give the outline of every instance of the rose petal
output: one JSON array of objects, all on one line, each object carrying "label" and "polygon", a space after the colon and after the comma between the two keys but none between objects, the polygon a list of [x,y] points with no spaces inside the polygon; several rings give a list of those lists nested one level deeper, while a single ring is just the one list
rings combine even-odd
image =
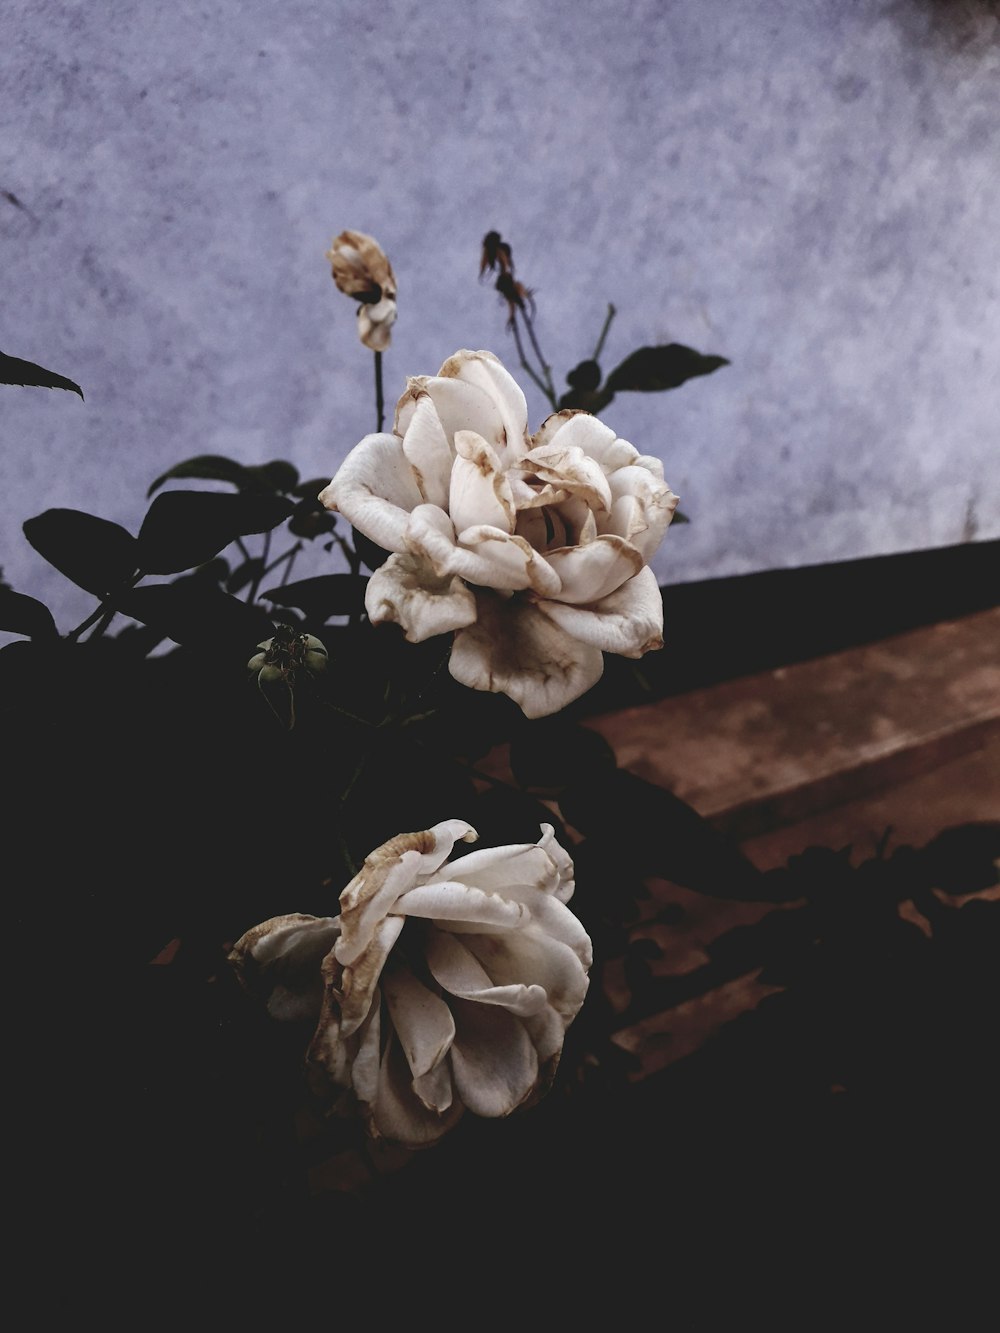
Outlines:
[{"label": "rose petal", "polygon": [[549,618],[577,640],[599,649],[632,658],[639,658],[646,652],[663,647],[663,598],[652,570],[647,566],[616,590],[590,606],[574,606],[551,600],[538,600],[535,605],[538,611]]},{"label": "rose petal", "polygon": [[368,946],[350,965],[344,966],[341,984],[341,1012],[340,1035],[342,1040],[357,1031],[369,1014],[384,965],[404,925],[403,917],[391,916],[377,923]]},{"label": "rose petal", "polygon": [[400,440],[393,435],[376,434],[367,436],[350,451],[334,478],[320,493],[318,498],[325,507],[342,513],[356,528],[385,549],[401,553],[406,550],[405,537],[410,512],[423,501]]},{"label": "rose petal", "polygon": [[476,525],[487,525],[513,533],[515,514],[510,484],[502,471],[497,454],[482,437],[472,431],[460,431],[455,434],[456,457],[451,472],[448,511],[457,532]]},{"label": "rose petal", "polygon": [[524,476],[532,473],[545,482],[585,499],[588,505],[603,514],[610,510],[612,495],[608,480],[599,464],[587,455],[581,447],[561,443],[565,432],[560,432],[559,437],[551,443],[533,448],[519,461],[517,468],[519,475]]},{"label": "rose petal", "polygon": [[461,533],[460,545],[449,517],[434,506],[418,506],[411,516],[407,536],[408,550],[429,562],[439,578],[457,576],[472,584],[511,591],[531,587],[542,595],[551,596],[559,591],[560,584],[557,576],[540,556],[521,538],[492,527],[472,527]]},{"label": "rose petal", "polygon": [[447,509],[453,455],[453,451],[440,420],[432,399],[426,392],[419,392],[416,397],[403,434],[403,449],[412,469],[416,483],[425,502]]},{"label": "rose petal", "polygon": [[575,890],[575,866],[569,853],[555,837],[555,829],[551,824],[543,823],[540,827],[542,835],[538,844],[551,858],[557,869],[559,880],[557,887],[553,890],[555,898],[564,903],[569,901]]},{"label": "rose petal", "polygon": [[332,949],[340,934],[339,918],[321,918],[295,913],[272,918],[244,932],[233,948],[228,958],[244,986],[263,999],[271,1016],[280,1021],[316,1021],[320,1011],[323,991],[321,968],[323,959]]},{"label": "rose petal", "polygon": [[558,445],[579,447],[600,465],[605,474],[610,474],[619,468],[634,463],[639,453],[629,442],[616,437],[614,431],[592,414],[578,409],[565,409],[548,417],[531,440],[532,449],[551,444],[558,438]]},{"label": "rose petal", "polygon": [[358,1032],[358,1049],[351,1066],[351,1081],[355,1092],[361,1102],[372,1103],[377,1095],[381,1057],[381,994],[377,987],[373,995],[369,1016]]},{"label": "rose petal", "polygon": [[483,1003],[498,1005],[521,1017],[539,1012],[547,1002],[546,991],[540,985],[526,984],[517,979],[497,985],[474,954],[456,937],[444,931],[433,930],[428,933],[426,960],[434,978],[450,996]]},{"label": "rose petal", "polygon": [[446,1003],[421,983],[408,968],[400,967],[387,972],[383,979],[382,990],[394,1028],[414,1079],[426,1074],[443,1061],[451,1045],[455,1030],[452,1014]]},{"label": "rose petal", "polygon": [[483,389],[493,402],[502,422],[504,437],[499,443],[508,446],[504,457],[507,464],[526,450],[527,444],[527,407],[524,393],[492,352],[461,350],[445,362],[438,374],[443,378],[456,377],[464,383],[473,384]]},{"label": "rose petal", "polygon": [[401,625],[409,642],[414,643],[473,624],[477,614],[474,595],[458,576],[439,578],[432,567],[418,556],[393,554],[370,578],[365,592],[365,607],[371,623],[395,622]]},{"label": "rose petal", "polygon": [[[464,936],[462,942],[482,966],[494,985],[501,987],[518,984],[533,988],[540,987],[548,1001],[568,1025],[581,1008],[589,986],[589,980],[585,964],[571,947],[535,928],[529,927],[524,930],[500,935]],[[548,901],[551,906],[561,906],[551,897]]]},{"label": "rose petal", "polygon": [[479,849],[448,865],[449,879],[503,896],[509,887],[516,884],[531,885],[542,891],[554,890],[559,881],[556,865],[547,852],[536,844],[515,844],[503,847]]},{"label": "rose petal", "polygon": [[407,390],[397,403],[394,425],[395,435],[403,437],[407,434],[421,397],[429,396],[451,451],[456,431],[473,430],[496,449],[504,449],[505,433],[503,420],[492,397],[476,384],[453,378],[418,376],[407,379]]},{"label": "rose petal", "polygon": [[437,1141],[461,1117],[463,1106],[457,1101],[445,1112],[441,1114],[427,1108],[414,1092],[409,1067],[394,1034],[390,1039],[380,1067],[378,1092],[372,1108],[372,1122],[376,1134],[407,1147],[416,1148],[427,1146]]},{"label": "rose petal", "polygon": [[477,929],[488,927],[504,930],[517,929],[527,918],[527,911],[518,903],[509,901],[497,894],[488,893],[459,882],[445,881],[426,885],[412,889],[398,901],[395,910],[403,915],[441,921],[473,923]]},{"label": "rose petal", "polygon": [[[623,467],[610,478],[613,498],[610,513],[600,525],[602,531],[619,535],[634,546],[639,552],[644,562],[648,562],[657,549],[677,507],[678,498],[662,480],[662,467],[657,460],[639,459],[635,466]],[[649,462],[656,464],[653,470],[641,464]]]},{"label": "rose petal", "polygon": [[590,604],[598,602],[640,572],[644,563],[638,551],[622,538],[611,534],[599,536],[586,545],[566,547],[547,552],[546,558],[551,567],[558,573],[561,583],[558,601],[573,604]]},{"label": "rose petal", "polygon": [[465,1106],[475,1114],[485,1117],[500,1117],[511,1113],[532,1092],[538,1076],[538,1056],[521,1021],[504,1009],[455,998],[452,1003],[456,1024],[456,1035],[450,1056],[456,1090]]},{"label": "rose petal", "polygon": [[599,649],[575,640],[532,606],[481,593],[476,595],[479,614],[476,624],[457,632],[448,667],[454,679],[471,688],[505,693],[512,698],[529,718],[554,714],[590,689],[601,677],[604,659]]},{"label": "rose petal", "polygon": [[451,854],[456,841],[475,841],[478,835],[470,825],[461,820],[447,820],[421,832],[398,835],[369,854],[360,872],[341,893],[341,937],[335,949],[337,959],[344,965],[352,964],[370,942],[376,924],[391,911],[398,897],[412,887],[423,877],[433,874]]},{"label": "rose petal", "polygon": [[391,343],[391,328],[397,318],[397,308],[395,300],[389,297],[385,297],[373,305],[362,304],[357,311],[358,332],[361,342],[372,351],[384,352]]}]

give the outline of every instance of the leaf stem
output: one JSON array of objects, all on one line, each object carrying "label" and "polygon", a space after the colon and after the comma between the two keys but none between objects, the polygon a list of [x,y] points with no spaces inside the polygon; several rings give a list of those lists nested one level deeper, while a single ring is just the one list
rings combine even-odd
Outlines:
[{"label": "leaf stem", "polygon": [[592,358],[595,362],[599,361],[610,326],[616,314],[616,309],[614,305],[609,302],[607,310],[607,314],[596,345]]},{"label": "leaf stem", "polygon": [[[64,636],[67,641],[73,642],[78,641],[81,635],[93,625],[97,624],[107,613],[110,608],[111,614],[108,619],[108,624],[117,610],[111,607],[112,600],[117,594],[113,593],[102,599],[99,606],[79,625]],[[136,571],[127,582],[126,590],[136,586],[145,576],[145,571]],[[100,632],[103,633],[107,626],[105,625]]]}]

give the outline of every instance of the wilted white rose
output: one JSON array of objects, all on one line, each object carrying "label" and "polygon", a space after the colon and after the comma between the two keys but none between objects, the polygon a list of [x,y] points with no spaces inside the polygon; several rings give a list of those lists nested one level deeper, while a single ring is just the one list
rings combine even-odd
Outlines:
[{"label": "wilted white rose", "polygon": [[384,351],[391,342],[391,328],[397,317],[397,289],[395,276],[389,260],[374,238],[361,232],[346,229],[336,237],[326,255],[331,264],[332,276],[339,290],[361,302],[357,314],[359,336],[364,345],[375,351]]},{"label": "wilted white rose", "polygon": [[483,1117],[503,1117],[538,1098],[551,1082],[561,1054],[566,1030],[585,1000],[592,957],[590,937],[566,905],[574,890],[572,860],[545,824],[539,842],[479,850],[448,863],[456,841],[474,841],[478,835],[465,821],[447,820],[426,831],[400,835],[374,851],[340,897],[339,917],[281,916],[251,929],[237,943],[230,958],[246,985],[263,998],[274,1018],[315,1024],[306,1059],[312,1071],[330,1085],[354,1095],[374,1136],[415,1149],[435,1142],[467,1111]]},{"label": "wilted white rose", "polygon": [[444,363],[438,376],[412,377],[396,408],[393,433],[368,435],[353,449],[319,499],[392,555],[369,580],[365,605],[371,622],[398,621],[411,642],[454,631],[450,673],[467,687],[509,694],[530,718],[554,713],[591,688],[603,674],[603,651],[636,658],[662,645],[663,601],[649,564],[679,501],[663,479],[661,460],[641,454],[592,414],[569,409],[550,415],[534,435],[528,436],[525,395],[491,352],[461,350]]}]

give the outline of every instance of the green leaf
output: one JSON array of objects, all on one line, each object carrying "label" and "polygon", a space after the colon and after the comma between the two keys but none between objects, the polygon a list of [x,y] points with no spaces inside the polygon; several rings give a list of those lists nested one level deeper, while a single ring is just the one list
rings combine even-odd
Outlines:
[{"label": "green leaf", "polygon": [[147,492],[148,499],[169,479],[195,479],[216,480],[228,482],[241,489],[247,484],[248,469],[238,462],[222,456],[212,455],[204,455],[191,458],[175,465],[156,479],[150,486]]},{"label": "green leaf", "polygon": [[597,361],[589,359],[580,363],[567,373],[566,380],[573,389],[585,391],[592,391],[597,389],[601,380],[601,370]]},{"label": "green leaf", "polygon": [[293,501],[277,496],[244,492],[234,495],[214,492],[172,491],[159,495],[149,508],[138,536],[140,567],[148,573],[165,574],[180,572],[209,561],[239,536],[270,530],[289,516],[295,508]]},{"label": "green leaf", "polygon": [[337,615],[355,615],[364,611],[364,596],[369,578],[362,575],[335,574],[309,578],[261,592],[260,597],[282,607],[294,607],[301,610],[310,619],[321,621]]},{"label": "green leaf", "polygon": [[289,520],[288,528],[292,534],[310,541],[335,529],[335,516],[314,498],[303,498],[298,501],[296,508]]},{"label": "green leaf", "polygon": [[30,544],[52,565],[79,586],[102,598],[129,579],[140,566],[137,540],[119,525],[84,512],[68,509],[51,509],[23,524],[23,530]]},{"label": "green leaf", "polygon": [[314,478],[297,484],[292,493],[301,499],[318,499],[320,492],[330,484],[330,477]]},{"label": "green leaf", "polygon": [[727,359],[719,356],[702,354],[684,345],[672,343],[664,345],[642,347],[630,355],[609,375],[604,387],[605,392],[615,393],[624,391],[655,392],[676,388],[691,378],[706,375],[730,363]]},{"label": "green leaf", "polygon": [[274,624],[261,607],[248,604],[227,594],[215,585],[193,578],[184,578],[171,583],[136,588],[115,601],[119,611],[144,624],[152,627],[182,646],[245,653],[248,661],[259,643],[274,635]]},{"label": "green leaf", "polygon": [[50,611],[44,604],[29,596],[18,593],[5,586],[0,586],[0,630],[23,635],[33,639],[50,639],[58,637],[56,627]]},{"label": "green leaf", "polygon": [[298,470],[289,462],[282,460],[275,460],[262,465],[246,468],[248,476],[259,489],[271,492],[294,493],[299,480]]},{"label": "green leaf", "polygon": [[691,520],[685,513],[678,509],[675,509],[672,520],[671,519],[672,524],[689,524]]},{"label": "green leaf", "polygon": [[74,381],[50,371],[32,362],[9,356],[0,351],[0,383],[29,387],[59,388],[77,393],[83,399],[83,391]]},{"label": "green leaf", "polygon": [[520,786],[555,791],[615,768],[616,762],[613,750],[599,733],[561,717],[556,716],[531,721],[518,729],[510,744],[510,765],[513,776]]}]

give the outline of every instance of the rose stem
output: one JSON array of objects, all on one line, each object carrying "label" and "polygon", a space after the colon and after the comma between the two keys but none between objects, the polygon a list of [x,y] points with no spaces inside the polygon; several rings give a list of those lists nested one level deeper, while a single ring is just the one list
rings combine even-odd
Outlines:
[{"label": "rose stem", "polygon": [[382,433],[384,424],[384,403],[382,373],[382,353],[376,350],[374,354],[375,374],[376,410],[377,418],[377,432]]},{"label": "rose stem", "polygon": [[515,314],[511,319],[509,326],[513,333],[521,365],[536,385],[549,401],[553,407],[557,407],[553,396],[543,381],[538,376],[528,361],[526,357],[517,324]]},{"label": "rose stem", "polygon": [[535,334],[531,318],[526,307],[522,306],[521,311],[533,348],[540,364],[547,388],[547,395],[554,409],[558,408],[555,391],[551,376],[551,370],[544,357]]}]

